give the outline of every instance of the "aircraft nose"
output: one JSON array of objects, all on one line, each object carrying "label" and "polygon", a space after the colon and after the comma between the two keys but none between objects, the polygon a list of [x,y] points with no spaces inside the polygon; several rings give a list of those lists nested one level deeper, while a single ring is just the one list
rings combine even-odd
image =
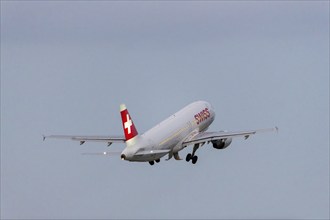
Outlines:
[{"label": "aircraft nose", "polygon": [[213,107],[210,103],[209,106],[208,105],[210,113],[212,118],[214,119],[215,115],[215,112]]}]

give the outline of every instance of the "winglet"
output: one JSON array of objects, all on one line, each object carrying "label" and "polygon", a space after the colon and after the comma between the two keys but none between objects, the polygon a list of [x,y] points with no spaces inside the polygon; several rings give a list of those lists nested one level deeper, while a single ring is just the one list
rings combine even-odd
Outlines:
[{"label": "winglet", "polygon": [[272,132],[274,132],[274,131],[278,132],[278,130],[279,130],[277,126],[276,126],[272,128],[267,128],[263,129],[255,130],[255,133]]}]

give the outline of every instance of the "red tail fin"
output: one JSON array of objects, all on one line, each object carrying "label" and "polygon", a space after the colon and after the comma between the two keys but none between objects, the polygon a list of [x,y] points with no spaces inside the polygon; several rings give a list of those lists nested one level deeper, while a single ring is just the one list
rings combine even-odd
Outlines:
[{"label": "red tail fin", "polygon": [[123,104],[121,105],[120,106],[120,110],[122,121],[123,128],[125,136],[126,141],[127,141],[133,138],[138,135],[138,133],[133,122],[127,109],[125,105]]}]

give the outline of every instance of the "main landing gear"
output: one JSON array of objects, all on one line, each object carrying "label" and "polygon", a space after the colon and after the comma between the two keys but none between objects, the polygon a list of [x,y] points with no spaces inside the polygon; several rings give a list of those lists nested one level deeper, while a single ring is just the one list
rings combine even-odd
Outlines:
[{"label": "main landing gear", "polygon": [[150,165],[154,165],[154,162],[159,163],[160,161],[160,159],[158,159],[154,161],[149,161],[149,163]]},{"label": "main landing gear", "polygon": [[197,162],[198,158],[199,157],[195,155],[195,153],[199,147],[199,144],[195,144],[193,148],[193,150],[192,154],[188,153],[186,157],[186,160],[188,163],[191,159],[192,160],[192,164],[195,164]]},{"label": "main landing gear", "polygon": [[186,157],[186,161],[189,162],[191,159],[192,161],[192,163],[195,164],[197,162],[198,158],[199,157],[195,155],[193,156],[192,154],[188,153]]}]

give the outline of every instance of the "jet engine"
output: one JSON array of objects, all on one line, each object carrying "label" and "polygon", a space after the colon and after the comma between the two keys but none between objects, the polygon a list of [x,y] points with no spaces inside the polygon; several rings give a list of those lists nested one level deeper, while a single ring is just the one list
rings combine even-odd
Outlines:
[{"label": "jet engine", "polygon": [[224,139],[213,141],[212,140],[213,147],[217,149],[224,149],[230,145],[232,141],[232,138],[226,138],[228,139]]}]

